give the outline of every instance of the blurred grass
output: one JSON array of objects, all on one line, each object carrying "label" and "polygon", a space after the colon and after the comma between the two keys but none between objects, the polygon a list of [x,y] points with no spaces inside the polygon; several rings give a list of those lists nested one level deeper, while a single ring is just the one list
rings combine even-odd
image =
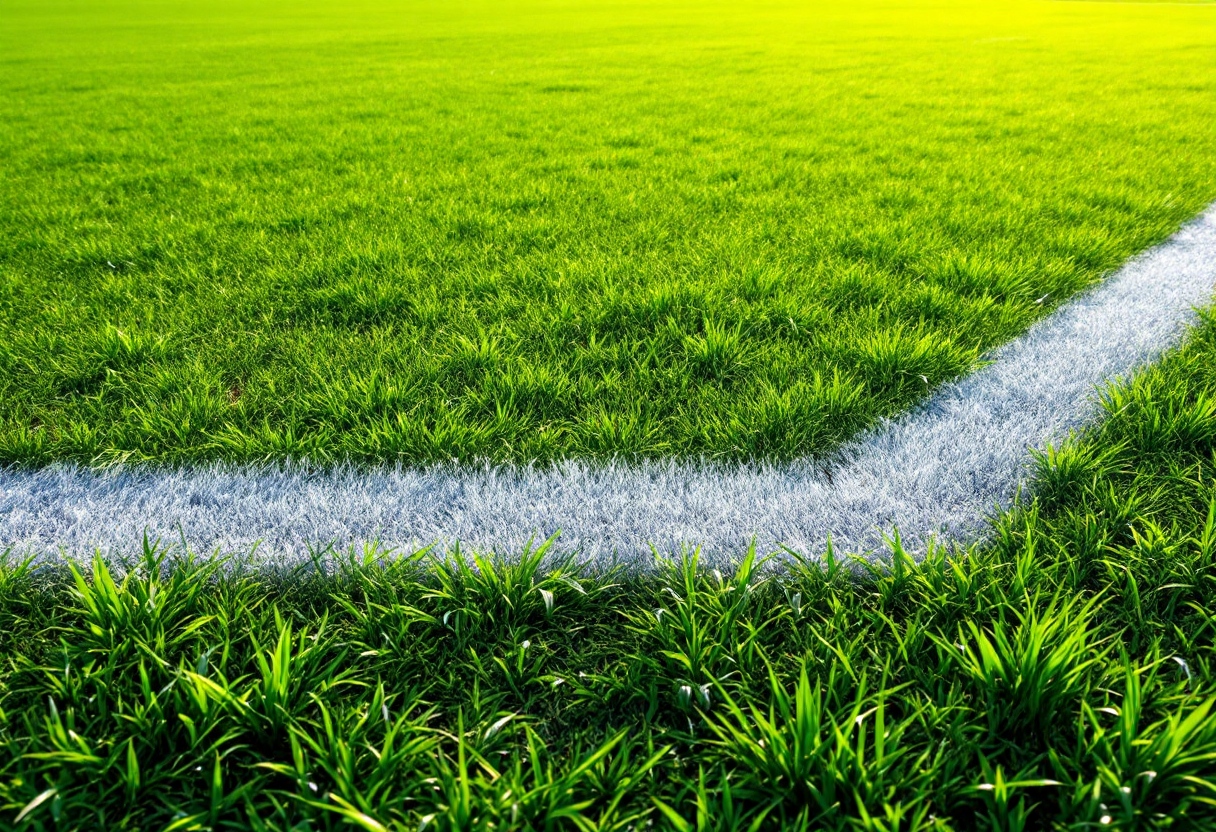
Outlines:
[{"label": "blurred grass", "polygon": [[1216,821],[1216,323],[1208,318],[1183,350],[1108,396],[1106,424],[1042,458],[1035,499],[999,520],[993,542],[959,551],[934,550],[919,564],[902,554],[860,577],[837,557],[795,562],[774,573],[749,553],[733,576],[699,569],[693,554],[644,576],[596,573],[544,561],[544,546],[511,557],[357,552],[291,574],[181,557],[150,546],[125,566],[37,567],[7,559],[0,577],[0,827],[24,829],[637,829],[831,829],[850,830],[1211,829]]},{"label": "blurred grass", "polygon": [[1216,195],[1216,28],[1206,8],[1076,3],[883,2],[722,4],[595,2],[425,3],[35,2],[6,2],[0,41],[0,462],[290,458],[389,460],[536,459],[617,454],[780,458],[823,453],[879,416],[898,412],[1140,249],[1163,238]]}]

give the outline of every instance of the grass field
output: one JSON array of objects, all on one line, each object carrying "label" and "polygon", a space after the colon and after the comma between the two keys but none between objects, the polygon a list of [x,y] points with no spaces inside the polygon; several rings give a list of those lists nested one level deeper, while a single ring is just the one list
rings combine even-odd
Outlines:
[{"label": "grass field", "polygon": [[[724,2],[186,2],[8,0],[0,19],[0,465],[307,458],[318,461],[544,461],[572,457],[776,459],[823,455],[879,417],[899,413],[1216,199],[1216,9],[1171,2],[889,2],[728,4]],[[1216,829],[1216,320],[1207,312],[1184,348],[1106,395],[1103,424],[1040,458],[1035,486],[985,541],[874,562],[739,552],[733,574],[703,568],[695,553],[628,574],[526,552],[357,550],[296,569],[147,545],[128,560],[21,562],[0,538],[0,830],[323,830],[1049,830]]]},{"label": "grass field", "polygon": [[1216,29],[1207,8],[1097,3],[696,3],[257,3],[6,2],[0,46],[0,462],[298,458],[424,461],[458,459],[522,460],[611,455],[776,458],[822,454],[878,417],[899,412],[1136,251],[1160,239],[1216,195]]},{"label": "grass field", "polygon": [[330,574],[247,572],[217,564],[172,562],[152,551],[125,576],[104,566],[35,571],[9,561],[0,572],[0,821],[31,829],[640,829],[1076,829],[1212,829],[1216,817],[1216,324],[1209,321],[1182,352],[1109,397],[1105,427],[1043,460],[1038,499],[1002,520],[994,543],[949,555],[940,549],[918,565],[902,559],[860,581],[844,566],[810,564],[766,577],[748,560],[732,575],[697,572],[692,558],[646,578],[538,569],[537,555],[496,562],[408,554],[388,564],[357,552]]}]

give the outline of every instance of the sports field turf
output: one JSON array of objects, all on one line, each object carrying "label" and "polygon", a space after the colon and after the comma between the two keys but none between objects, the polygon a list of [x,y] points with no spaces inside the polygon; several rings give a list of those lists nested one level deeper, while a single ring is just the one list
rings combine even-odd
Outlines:
[{"label": "sports field turf", "polygon": [[81,574],[0,565],[0,823],[32,829],[646,829],[960,830],[1214,828],[1216,813],[1216,322],[1208,322],[1187,348],[1109,399],[1105,427],[1044,461],[1038,501],[1003,519],[995,542],[950,556],[939,549],[917,565],[903,559],[859,582],[846,567],[796,567],[764,581],[748,561],[734,575],[696,574],[692,560],[657,575],[629,578],[537,568],[535,556],[492,562],[403,557],[388,565],[357,554],[329,574],[242,572],[217,563],[177,564],[153,554],[125,578],[99,561]]},{"label": "sports field turf", "polygon": [[1216,29],[1209,9],[1168,5],[1033,2],[736,4],[716,3],[76,3],[5,3],[0,52],[0,462],[245,459],[522,460],[610,454],[785,458],[823,453],[880,415],[897,413],[1136,251],[1162,238],[1216,195]]},{"label": "sports field turf", "polygon": [[[0,4],[0,464],[286,458],[403,462],[657,456],[784,459],[825,453],[880,416],[898,413],[1216,198],[1216,7],[1131,2],[564,3],[298,2],[18,2]],[[296,568],[146,545],[143,557],[25,563],[0,538],[0,830],[636,830],[1051,830],[1216,828],[1216,322],[1207,314],[1184,348],[1107,395],[1103,423],[1040,460],[1036,485],[985,542],[874,562],[740,552],[725,576],[687,556],[628,574],[529,552],[354,551]]]}]

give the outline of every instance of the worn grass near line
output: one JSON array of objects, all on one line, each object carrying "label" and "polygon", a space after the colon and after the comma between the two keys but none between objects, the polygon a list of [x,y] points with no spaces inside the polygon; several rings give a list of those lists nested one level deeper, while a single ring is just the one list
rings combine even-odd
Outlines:
[{"label": "worn grass near line", "polygon": [[536,459],[613,454],[780,458],[823,453],[880,415],[897,413],[1136,251],[1162,238],[1216,195],[1216,31],[1209,8],[1072,3],[925,3],[700,4],[522,2],[505,4],[143,3],[7,3],[0,39],[0,462],[290,458],[387,460]]},{"label": "worn grass near line", "polygon": [[224,564],[174,562],[151,550],[124,574],[97,562],[74,573],[4,564],[0,575],[0,826],[28,829],[631,829],[649,826],[674,829],[1211,829],[1216,816],[1216,324],[1210,321],[1181,352],[1109,398],[1106,426],[1044,459],[1035,502],[1002,519],[995,543],[950,554],[938,549],[918,565],[900,557],[862,579],[830,558],[766,576],[749,557],[733,576],[699,571],[692,556],[649,577],[599,575],[539,565],[541,551],[509,560],[352,555],[322,572],[242,572]]}]

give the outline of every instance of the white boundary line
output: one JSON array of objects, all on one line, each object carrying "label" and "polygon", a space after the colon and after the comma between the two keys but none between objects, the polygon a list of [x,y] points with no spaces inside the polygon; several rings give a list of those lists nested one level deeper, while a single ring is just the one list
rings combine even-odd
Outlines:
[{"label": "white boundary line", "polygon": [[730,562],[754,539],[764,552],[783,545],[807,554],[821,554],[830,535],[839,551],[863,552],[882,548],[883,534],[896,526],[912,549],[920,548],[930,534],[965,539],[982,533],[994,509],[1008,506],[1028,474],[1029,450],[1059,440],[1096,414],[1095,387],[1147,364],[1180,341],[1198,306],[1208,304],[1216,280],[1216,205],[1165,243],[1134,259],[1096,288],[1081,295],[990,356],[994,363],[937,391],[923,406],[882,425],[845,447],[828,469],[813,463],[727,465],[653,461],[638,465],[569,462],[552,468],[508,466],[308,470],[296,465],[252,467],[218,464],[192,468],[133,468],[98,472],[69,465],[36,470],[0,469],[0,545],[43,555],[136,552],[145,528],[152,537],[186,541],[195,552],[250,550],[259,541],[261,555],[286,564],[306,556],[310,545],[331,541],[341,548],[375,539],[394,547],[459,541],[465,547],[517,553],[530,539],[563,530],[557,548],[593,560],[649,564],[651,544],[666,554],[685,544],[701,544],[707,562]]}]

